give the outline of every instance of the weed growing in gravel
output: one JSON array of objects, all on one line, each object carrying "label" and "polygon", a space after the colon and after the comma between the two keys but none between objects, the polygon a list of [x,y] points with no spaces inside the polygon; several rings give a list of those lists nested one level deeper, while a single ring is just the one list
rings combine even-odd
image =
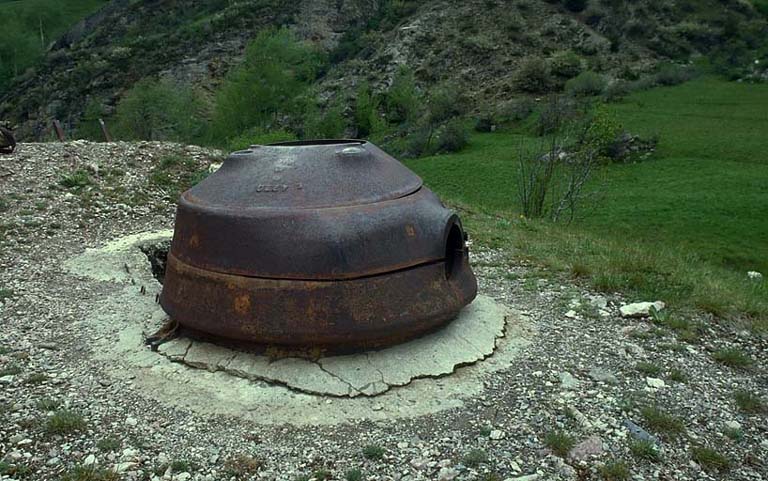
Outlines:
[{"label": "weed growing in gravel", "polygon": [[48,412],[49,411],[55,411],[59,406],[61,404],[58,399],[55,399],[47,397],[37,400],[37,409]]},{"label": "weed growing in gravel", "polygon": [[113,471],[105,469],[90,467],[84,467],[80,466],[74,468],[61,476],[61,481],[118,481],[121,477]]},{"label": "weed growing in gravel", "polygon": [[662,370],[661,366],[648,362],[638,362],[635,367],[638,371],[648,376],[656,376],[660,374]]},{"label": "weed growing in gravel", "polygon": [[492,430],[490,426],[482,426],[479,431],[480,435],[486,437],[490,435]]},{"label": "weed growing in gravel", "polygon": [[45,427],[45,431],[50,434],[67,434],[85,429],[86,425],[85,419],[77,412],[66,410],[60,410],[55,412],[46,422]]},{"label": "weed growing in gravel", "polygon": [[59,185],[71,190],[78,192],[88,186],[92,185],[93,182],[86,170],[80,169],[68,174],[60,176]]},{"label": "weed growing in gravel", "polygon": [[720,363],[733,368],[746,368],[751,366],[753,362],[751,358],[738,348],[724,348],[716,351],[713,355],[714,360]]},{"label": "weed growing in gravel", "polygon": [[669,373],[667,377],[670,381],[684,383],[688,381],[688,378],[685,372],[678,368],[673,368]]},{"label": "weed growing in gravel", "polygon": [[383,447],[376,445],[366,445],[362,450],[363,455],[366,459],[373,460],[379,460],[383,458],[385,451]]},{"label": "weed growing in gravel", "polygon": [[731,468],[731,460],[713,449],[699,446],[700,447],[693,447],[691,451],[692,458],[707,471],[725,471]]},{"label": "weed growing in gravel", "polygon": [[22,372],[22,370],[19,366],[14,364],[10,364],[5,367],[6,368],[0,369],[0,377],[14,375],[16,375]]},{"label": "weed growing in gravel", "polygon": [[678,418],[672,415],[668,414],[653,406],[648,406],[641,409],[641,413],[649,428],[659,433],[671,437],[675,437],[681,434],[685,431],[684,423]]},{"label": "weed growing in gravel", "polygon": [[462,457],[462,464],[468,467],[476,467],[487,462],[488,462],[488,456],[486,452],[480,449],[472,449]]},{"label": "weed growing in gravel", "polygon": [[635,458],[647,460],[654,462],[658,462],[660,459],[660,453],[655,443],[651,441],[645,440],[635,439],[630,441],[629,445],[629,449],[631,453]]},{"label": "weed growing in gravel", "polygon": [[573,447],[575,446],[576,442],[575,438],[566,433],[555,431],[551,431],[545,436],[544,443],[552,452],[561,457],[566,457]]},{"label": "weed growing in gravel", "polygon": [[48,380],[48,376],[42,373],[34,373],[27,377],[28,378],[24,381],[28,384],[35,384],[33,385],[41,384],[44,382]]},{"label": "weed growing in gravel", "polygon": [[317,481],[323,481],[328,480],[332,478],[332,474],[329,470],[323,469],[320,469],[313,471],[311,478]]},{"label": "weed growing in gravel", "polygon": [[247,478],[256,475],[263,466],[263,461],[253,457],[245,455],[239,455],[224,462],[224,472],[225,476],[230,478],[233,477],[238,480]]},{"label": "weed growing in gravel", "polygon": [[32,473],[32,469],[26,465],[22,464],[12,464],[4,461],[0,461],[0,475],[12,477],[21,479],[27,477]]},{"label": "weed growing in gravel", "polygon": [[355,469],[348,470],[344,475],[344,477],[345,481],[360,481],[364,478],[363,477],[361,470],[355,468]]},{"label": "weed growing in gravel", "polygon": [[744,439],[744,434],[742,430],[738,428],[726,428],[722,433],[729,438],[734,441],[739,442]]},{"label": "weed growing in gravel", "polygon": [[605,464],[600,467],[599,470],[601,474],[606,481],[624,481],[630,479],[631,474],[626,464],[621,461],[613,461]]},{"label": "weed growing in gravel", "polygon": [[190,470],[191,466],[189,462],[185,460],[175,460],[170,463],[170,466],[173,472],[176,473],[188,471]]},{"label": "weed growing in gravel", "polygon": [[2,355],[10,353],[12,350],[9,348],[4,346],[0,346],[0,355]]},{"label": "weed growing in gravel", "polygon": [[0,288],[0,302],[4,301],[4,300],[13,296],[14,292],[13,290],[5,288]]},{"label": "weed growing in gravel", "polygon": [[738,407],[742,412],[750,414],[759,414],[768,411],[768,407],[760,397],[745,390],[737,390],[734,394],[734,398]]},{"label": "weed growing in gravel", "polygon": [[100,439],[96,443],[96,447],[101,451],[106,452],[111,451],[115,451],[119,450],[122,444],[119,438],[112,436]]}]

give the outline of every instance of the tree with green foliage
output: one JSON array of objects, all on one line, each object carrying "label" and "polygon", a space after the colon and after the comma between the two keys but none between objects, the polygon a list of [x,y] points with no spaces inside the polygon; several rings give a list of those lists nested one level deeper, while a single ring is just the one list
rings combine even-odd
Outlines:
[{"label": "tree with green foliage", "polygon": [[281,116],[287,116],[300,112],[303,105],[302,96],[315,77],[323,62],[322,56],[313,48],[306,43],[298,41],[288,29],[284,28],[279,30],[264,30],[247,46],[243,62],[230,72],[217,95],[212,124],[213,143],[222,143],[248,129],[256,127],[268,130],[276,127]]},{"label": "tree with green foliage", "polygon": [[343,106],[338,102],[331,105],[323,112],[313,98],[307,102],[304,114],[303,138],[308,139],[329,139],[342,137],[346,128],[346,122],[342,113]]},{"label": "tree with green foliage", "polygon": [[395,75],[386,95],[386,105],[388,118],[391,122],[400,123],[405,123],[412,122],[418,115],[422,102],[422,96],[416,85],[415,77],[412,70],[405,66],[401,66]]},{"label": "tree with green foliage", "polygon": [[202,140],[204,124],[202,120],[203,104],[196,92],[190,87],[148,77],[137,82],[123,97],[117,107],[115,132],[118,138],[144,140],[169,140],[200,144]]}]

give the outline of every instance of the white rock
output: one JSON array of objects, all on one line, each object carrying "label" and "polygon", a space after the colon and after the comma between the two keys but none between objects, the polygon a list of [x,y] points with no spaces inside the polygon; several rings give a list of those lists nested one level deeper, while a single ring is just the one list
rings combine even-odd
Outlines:
[{"label": "white rock", "polygon": [[565,313],[565,317],[567,317],[573,319],[577,318],[578,317],[577,312],[573,310],[569,310],[569,311]]},{"label": "white rock", "polygon": [[135,418],[131,417],[127,417],[125,421],[126,424],[130,426],[135,426],[139,423],[138,422]]},{"label": "white rock", "polygon": [[186,472],[182,472],[173,476],[174,481],[188,481],[192,476],[190,473]]},{"label": "white rock", "polygon": [[661,379],[656,378],[646,377],[646,382],[649,387],[658,389],[662,388],[666,386],[665,382]]},{"label": "white rock", "polygon": [[735,421],[726,421],[725,423],[725,427],[729,429],[735,430],[739,430],[743,427],[742,426],[739,422]]},{"label": "white rock", "polygon": [[602,296],[594,296],[590,301],[591,304],[595,307],[601,310],[603,310],[607,308],[608,302],[606,298]]},{"label": "white rock", "polygon": [[93,454],[89,454],[85,459],[83,463],[83,464],[87,466],[90,465],[95,465],[97,461],[96,458]]},{"label": "white rock", "polygon": [[641,302],[629,304],[620,307],[621,316],[625,318],[633,318],[646,317],[650,315],[650,308],[654,306],[657,311],[659,311],[665,308],[665,303],[661,301],[657,301],[653,302]]},{"label": "white rock", "polygon": [[572,390],[577,389],[581,382],[568,372],[560,372],[559,377],[561,383],[561,387],[565,389]]},{"label": "white rock", "polygon": [[138,464],[134,462],[122,462],[124,463],[119,463],[115,465],[113,470],[117,473],[121,473],[129,470],[133,468]]},{"label": "white rock", "polygon": [[492,430],[490,434],[490,439],[495,440],[499,440],[503,438],[504,436],[504,432],[500,430]]},{"label": "white rock", "polygon": [[747,273],[747,277],[751,280],[761,280],[764,278],[763,277],[762,273],[755,271],[750,271],[748,272]]},{"label": "white rock", "polygon": [[455,479],[458,475],[458,471],[452,468],[442,468],[438,474],[438,481],[451,481]]}]

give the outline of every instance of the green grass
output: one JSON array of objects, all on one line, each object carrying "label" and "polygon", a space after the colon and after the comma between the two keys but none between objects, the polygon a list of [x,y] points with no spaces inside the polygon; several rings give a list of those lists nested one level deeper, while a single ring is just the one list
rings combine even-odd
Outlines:
[{"label": "green grass", "polygon": [[662,369],[661,367],[655,364],[648,362],[638,362],[635,367],[639,372],[648,376],[657,376],[661,373]]},{"label": "green grass", "polygon": [[553,453],[561,457],[566,457],[576,443],[576,439],[572,436],[563,432],[551,431],[545,436],[544,443]]},{"label": "green grass", "polygon": [[734,394],[734,399],[741,412],[749,414],[758,414],[768,412],[768,407],[764,401],[758,396],[746,390],[737,390]]},{"label": "green grass", "polygon": [[623,291],[638,297],[665,300],[676,308],[694,308],[729,318],[745,318],[755,328],[768,328],[768,281],[748,282],[746,270],[768,271],[768,216],[764,215],[768,180],[768,161],[763,140],[768,129],[768,85],[746,85],[705,78],[678,86],[658,88],[630,95],[625,101],[608,107],[632,133],[661,135],[657,153],[648,161],[606,166],[593,179],[587,191],[594,194],[571,225],[557,225],[520,219],[517,203],[516,155],[521,145],[528,146],[541,142],[524,133],[502,132],[474,135],[468,148],[455,154],[427,157],[406,162],[437,193],[461,210],[470,233],[483,244],[503,248],[550,268],[570,273],[577,271],[597,288],[607,291]]},{"label": "green grass", "polygon": [[691,451],[692,458],[707,471],[727,471],[732,466],[732,461],[726,456],[713,449],[705,447],[693,447]]},{"label": "green grass", "polygon": [[647,406],[641,409],[641,413],[648,428],[658,433],[666,436],[672,438],[679,436],[685,431],[685,425],[680,419],[661,410],[652,406]]},{"label": "green grass", "polygon": [[60,479],[63,481],[118,481],[121,477],[113,471],[101,468],[93,467],[88,467],[78,466],[63,474]]},{"label": "green grass", "polygon": [[657,462],[661,459],[658,447],[656,445],[653,441],[635,439],[630,441],[629,445],[629,449],[632,455],[636,458],[653,462]]},{"label": "green grass", "polygon": [[45,431],[50,434],[67,434],[84,430],[86,427],[86,422],[82,415],[76,412],[68,410],[60,410],[53,413],[53,415],[47,419],[45,426]]},{"label": "green grass", "polygon": [[482,464],[487,463],[489,459],[487,454],[484,450],[478,449],[473,449],[468,452],[462,457],[462,462],[466,467],[476,468]]},{"label": "green grass", "polygon": [[746,354],[738,348],[724,348],[716,351],[713,355],[714,360],[720,363],[733,368],[739,368],[743,369],[749,367],[753,364],[753,360]]},{"label": "green grass", "polygon": [[602,476],[605,481],[625,481],[630,479],[631,473],[625,463],[621,461],[612,461],[600,466],[599,470]]},{"label": "green grass", "polygon": [[362,453],[365,458],[371,460],[378,460],[382,459],[385,453],[385,449],[383,447],[376,445],[367,445],[362,449]]}]

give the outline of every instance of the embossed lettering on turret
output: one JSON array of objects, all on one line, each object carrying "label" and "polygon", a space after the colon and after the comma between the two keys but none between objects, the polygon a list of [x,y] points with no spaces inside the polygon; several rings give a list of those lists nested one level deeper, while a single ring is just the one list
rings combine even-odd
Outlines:
[{"label": "embossed lettering on turret", "polygon": [[262,184],[257,186],[256,191],[258,193],[265,193],[284,192],[289,189],[289,185],[285,184],[267,185]]}]

